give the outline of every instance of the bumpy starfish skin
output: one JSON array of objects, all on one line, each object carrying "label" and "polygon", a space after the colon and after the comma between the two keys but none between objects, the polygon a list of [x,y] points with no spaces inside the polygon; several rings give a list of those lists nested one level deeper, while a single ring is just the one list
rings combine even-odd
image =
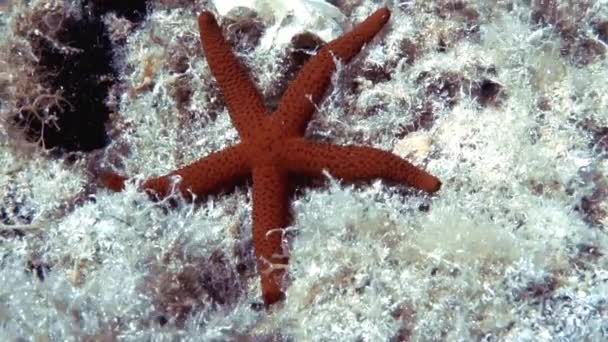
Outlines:
[{"label": "bumpy starfish skin", "polygon": [[[242,141],[236,145],[210,155],[164,176],[149,179],[143,183],[142,188],[158,197],[168,196],[175,176],[179,176],[178,188],[183,195],[190,199],[192,194],[201,195],[209,193],[251,175],[253,186],[253,238],[258,270],[261,276],[262,296],[266,304],[271,304],[284,297],[281,285],[288,259],[282,245],[282,229],[289,224],[289,209],[288,176],[295,173],[318,176],[325,170],[337,177],[350,181],[381,178],[398,182],[429,192],[437,191],[441,184],[438,179],[395,155],[375,148],[355,146],[340,146],[306,140],[303,136],[306,126],[329,83],[331,75],[335,68],[334,57],[347,62],[359,52],[364,44],[370,41],[390,18],[390,11],[381,8],[348,33],[324,46],[303,67],[295,80],[291,82],[275,112],[271,114],[267,112],[261,95],[227,44],[212,14],[205,12],[200,15],[198,20],[204,52],[211,71],[221,90],[233,123]],[[104,179],[106,186],[117,191],[123,190],[125,178],[114,174],[107,174]]]}]

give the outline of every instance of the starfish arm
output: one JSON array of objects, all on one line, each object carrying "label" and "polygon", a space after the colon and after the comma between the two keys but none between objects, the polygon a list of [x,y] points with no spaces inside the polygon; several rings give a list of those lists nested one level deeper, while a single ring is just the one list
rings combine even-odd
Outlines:
[{"label": "starfish arm", "polygon": [[99,180],[102,186],[106,188],[115,192],[119,192],[124,190],[125,184],[127,178],[114,172],[108,171],[103,171],[100,175]]},{"label": "starfish arm", "polygon": [[[192,194],[201,195],[209,193],[224,186],[228,186],[249,174],[249,159],[243,146],[239,144],[211,154],[206,157],[194,162],[168,174],[163,176],[151,178],[143,182],[142,188],[156,198],[161,199],[167,197],[171,192],[175,179],[172,177],[179,176],[180,180],[178,187],[179,191],[188,199],[192,199]],[[107,173],[102,175],[102,183],[111,190],[116,191],[120,191],[124,189],[124,184],[127,178],[113,173]]]},{"label": "starfish arm", "polygon": [[303,133],[310,118],[315,109],[315,104],[319,102],[329,84],[331,75],[335,70],[334,56],[339,58],[345,63],[351,60],[362,48],[364,44],[372,40],[390,18],[390,10],[383,8],[375,12],[365,20],[354,27],[352,31],[332,41],[319,50],[302,68],[295,79],[291,82],[282,99],[272,119],[283,127],[288,134],[295,135]]},{"label": "starfish arm", "polygon": [[261,275],[262,296],[266,305],[271,304],[283,298],[282,281],[288,259],[282,247],[282,229],[286,227],[289,221],[288,189],[287,173],[273,166],[255,167],[252,172],[253,184],[253,238],[258,271]]},{"label": "starfish arm", "polygon": [[246,149],[241,143],[216,152],[212,153],[205,157],[183,167],[166,175],[146,180],[143,184],[143,189],[151,193],[160,198],[163,198],[170,194],[174,176],[179,176],[181,180],[178,187],[183,196],[191,200],[193,195],[203,195],[226,186],[232,185],[248,175],[250,172],[250,164]]},{"label": "starfish arm", "polygon": [[243,140],[250,138],[256,130],[261,128],[266,113],[263,98],[234,54],[222,34],[221,30],[212,14],[208,12],[202,12],[198,18],[201,41],[208,64],[213,75],[217,81],[234,125]]},{"label": "starfish arm", "polygon": [[283,146],[281,157],[282,163],[288,167],[290,172],[320,176],[323,170],[327,170],[331,175],[348,181],[365,180],[380,178],[405,184],[431,193],[439,190],[441,183],[436,177],[416,167],[407,161],[389,152],[365,146],[341,146],[308,141],[301,138],[294,138],[288,140]]}]

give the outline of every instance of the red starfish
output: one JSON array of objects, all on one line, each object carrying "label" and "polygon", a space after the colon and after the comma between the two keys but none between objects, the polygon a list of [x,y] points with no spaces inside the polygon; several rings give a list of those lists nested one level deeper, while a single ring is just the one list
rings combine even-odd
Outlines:
[{"label": "red starfish", "polygon": [[[291,82],[275,112],[270,115],[265,108],[263,99],[224,39],[213,15],[204,11],[198,18],[201,40],[210,69],[220,88],[229,111],[231,119],[242,140],[236,145],[211,154],[193,163],[163,176],[149,179],[143,183],[143,189],[160,197],[165,197],[170,193],[173,175],[181,178],[177,189],[190,200],[193,194],[199,195],[206,194],[251,175],[253,182],[253,238],[258,270],[261,276],[262,297],[267,305],[276,302],[284,296],[281,285],[288,258],[282,247],[282,229],[288,225],[289,206],[288,179],[289,174],[303,174],[313,176],[321,176],[324,169],[336,177],[349,181],[381,178],[403,183],[428,192],[437,192],[441,184],[438,179],[395,155],[388,152],[368,147],[335,145],[310,141],[303,138],[306,126],[330,81],[330,77],[335,69],[334,56],[347,63],[359,52],[364,44],[370,41],[389,19],[390,13],[387,8],[378,10],[348,33],[324,46],[305,64],[295,80]],[[123,190],[125,178],[112,173],[102,178],[106,186],[116,191]]]}]

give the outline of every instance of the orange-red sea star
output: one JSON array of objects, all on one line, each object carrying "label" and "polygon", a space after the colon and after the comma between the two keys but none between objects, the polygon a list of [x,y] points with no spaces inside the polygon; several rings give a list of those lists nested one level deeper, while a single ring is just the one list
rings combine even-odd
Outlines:
[{"label": "orange-red sea star", "polygon": [[[221,90],[233,123],[242,139],[238,144],[207,156],[193,163],[163,176],[149,179],[142,184],[143,189],[160,197],[168,196],[171,188],[173,176],[179,176],[178,190],[185,196],[206,194],[251,175],[253,186],[253,238],[257,265],[261,278],[262,296],[266,304],[272,304],[284,296],[281,285],[288,259],[282,247],[281,229],[289,224],[289,205],[288,178],[290,174],[321,176],[324,169],[334,176],[347,181],[381,178],[409,185],[428,192],[437,192],[441,184],[438,179],[395,155],[375,148],[356,146],[341,146],[311,141],[303,137],[305,128],[330,81],[330,77],[335,69],[334,58],[347,62],[359,52],[364,44],[370,41],[390,18],[390,11],[384,8],[378,10],[348,33],[325,45],[303,67],[286,91],[276,111],[272,114],[267,112],[262,97],[223,37],[215,19],[211,13],[203,12],[198,18],[201,41],[211,71]],[[115,174],[108,174],[103,177],[103,182],[108,188],[118,191],[123,190],[125,178]]]}]

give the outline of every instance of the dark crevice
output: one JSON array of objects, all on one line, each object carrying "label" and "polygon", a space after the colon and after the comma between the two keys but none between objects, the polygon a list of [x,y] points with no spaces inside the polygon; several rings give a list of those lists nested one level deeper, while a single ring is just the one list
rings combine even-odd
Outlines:
[{"label": "dark crevice", "polygon": [[118,16],[123,17],[133,22],[140,22],[145,18],[147,11],[146,0],[90,0],[89,3],[91,6],[93,16],[97,17],[112,12]]},{"label": "dark crevice", "polygon": [[114,1],[92,0],[83,5],[82,16],[69,15],[62,19],[60,28],[50,34],[41,29],[42,35],[32,29],[27,36],[39,61],[35,70],[49,94],[56,94],[60,97],[49,99],[42,112],[29,108],[20,112],[15,119],[17,124],[25,129],[28,140],[41,142],[46,149],[54,149],[59,153],[77,151],[88,152],[106,146],[109,141],[105,126],[111,111],[106,102],[109,90],[119,75],[113,65],[113,56],[112,45],[101,17],[105,13],[114,12],[131,20],[144,20],[146,13],[146,1]]}]

